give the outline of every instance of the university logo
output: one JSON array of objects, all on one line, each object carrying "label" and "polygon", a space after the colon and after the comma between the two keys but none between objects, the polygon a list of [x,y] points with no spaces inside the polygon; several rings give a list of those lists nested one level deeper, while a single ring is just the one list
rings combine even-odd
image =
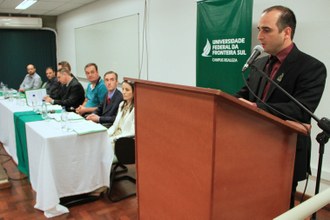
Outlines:
[{"label": "university logo", "polygon": [[212,63],[213,62],[228,63],[237,63],[239,58],[242,56],[246,56],[246,52],[244,48],[246,47],[245,42],[245,38],[243,37],[238,37],[236,38],[227,38],[213,39],[209,40],[209,38],[206,39],[206,43],[201,54],[201,56],[207,58],[211,58]]},{"label": "university logo", "polygon": [[203,52],[201,55],[204,57],[211,57],[210,53],[211,51],[211,45],[208,39],[207,39],[206,43],[204,47]]}]

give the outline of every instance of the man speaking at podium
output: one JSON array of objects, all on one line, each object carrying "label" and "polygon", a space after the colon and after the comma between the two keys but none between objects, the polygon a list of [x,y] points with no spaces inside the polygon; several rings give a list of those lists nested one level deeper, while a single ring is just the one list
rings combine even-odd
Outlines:
[{"label": "man speaking at podium", "polygon": [[[311,115],[297,105],[285,94],[268,81],[258,70],[262,70],[280,86],[312,112],[314,112],[320,101],[324,89],[326,78],[326,70],[325,65],[316,59],[300,51],[293,42],[296,25],[296,19],[294,14],[290,9],[283,6],[274,6],[264,10],[259,21],[258,28],[258,38],[263,48],[269,55],[256,60],[253,65],[256,68],[252,68],[248,78],[247,83],[235,96],[253,105],[279,117],[286,120],[296,120],[302,123],[311,124]],[[296,187],[298,182],[307,178],[311,171],[310,166],[311,140],[310,136],[298,135],[291,198],[290,205],[291,209],[294,205]]]}]

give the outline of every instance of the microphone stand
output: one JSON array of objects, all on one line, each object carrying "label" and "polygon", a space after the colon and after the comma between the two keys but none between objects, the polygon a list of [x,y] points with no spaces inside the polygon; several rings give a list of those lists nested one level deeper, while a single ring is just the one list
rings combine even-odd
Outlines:
[{"label": "microphone stand", "polygon": [[[324,149],[325,144],[328,142],[330,135],[330,121],[328,118],[324,117],[320,119],[313,113],[295,98],[286,91],[273,80],[263,71],[258,68],[257,68],[253,63],[249,66],[254,69],[258,72],[261,73],[263,77],[264,77],[281,91],[292,101],[306,112],[316,121],[318,126],[322,131],[317,135],[316,139],[318,142],[320,146],[319,147],[319,157],[317,173],[315,192],[315,195],[319,193],[320,182],[321,174]],[[313,213],[312,218],[314,220],[316,219],[316,213],[317,212]]]}]

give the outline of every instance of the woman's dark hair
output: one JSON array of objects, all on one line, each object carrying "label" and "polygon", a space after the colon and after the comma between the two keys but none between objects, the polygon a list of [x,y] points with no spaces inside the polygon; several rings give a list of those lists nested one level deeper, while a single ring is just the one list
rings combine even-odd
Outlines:
[{"label": "woman's dark hair", "polygon": [[[127,83],[129,86],[130,84],[130,86],[132,90],[133,96],[129,110],[130,113],[134,107],[134,82],[128,80],[124,80],[122,83],[122,84]],[[127,104],[127,101],[125,100],[121,110],[123,110],[124,106],[128,105]]]}]

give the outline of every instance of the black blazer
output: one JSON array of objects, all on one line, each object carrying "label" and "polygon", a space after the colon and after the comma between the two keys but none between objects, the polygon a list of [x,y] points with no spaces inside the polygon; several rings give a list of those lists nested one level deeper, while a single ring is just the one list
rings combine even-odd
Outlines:
[{"label": "black blazer", "polygon": [[[318,105],[322,96],[325,85],[326,77],[326,69],[325,65],[316,59],[302,52],[295,45],[284,61],[275,75],[274,80],[284,89],[312,112],[314,112]],[[245,85],[236,95],[236,97],[241,97],[257,104],[258,107],[283,119],[289,119],[273,110],[274,109],[303,123],[311,123],[311,116],[293,102],[286,95],[273,85],[271,85],[265,100],[266,104],[258,101]],[[310,163],[311,143],[310,136],[306,136],[298,135],[295,164],[294,181],[302,180],[306,178],[306,173],[310,171]],[[252,91],[260,98],[261,98],[263,88],[262,84],[263,84],[262,76],[256,69],[252,68],[247,82]],[[256,60],[254,65],[257,69],[264,70],[268,57],[263,57]]]},{"label": "black blazer", "polygon": [[57,99],[59,98],[60,90],[62,85],[61,84],[57,79],[56,75],[55,77],[50,80],[48,80],[45,87],[46,89],[47,94],[53,99]]},{"label": "black blazer", "polygon": [[107,102],[108,92],[106,95],[103,101],[93,113],[97,115],[101,117],[100,118],[99,123],[103,124],[104,126],[109,127],[112,125],[115,120],[120,102],[123,100],[123,96],[121,92],[117,89],[116,89],[111,99],[111,100],[110,104],[107,104]]},{"label": "black blazer", "polygon": [[54,99],[54,104],[57,104],[65,107],[67,111],[72,111],[84,102],[85,98],[85,92],[83,87],[80,83],[76,78],[72,78],[72,79],[68,86],[64,85],[62,87],[60,92],[59,99]]}]

